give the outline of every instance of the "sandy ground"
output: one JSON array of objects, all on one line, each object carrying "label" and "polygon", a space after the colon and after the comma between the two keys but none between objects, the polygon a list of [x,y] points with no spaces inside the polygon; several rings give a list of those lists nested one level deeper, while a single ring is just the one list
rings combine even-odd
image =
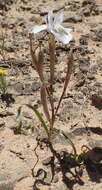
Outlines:
[{"label": "sandy ground", "polygon": [[[1,95],[0,98],[0,190],[53,190],[57,189],[70,190],[102,190],[102,1],[100,0],[45,0],[0,0],[0,69],[7,69],[7,79],[8,85],[6,98]],[[80,154],[82,145],[86,145],[91,149],[87,149],[89,158],[87,163],[81,166],[80,172],[78,166],[73,165],[68,159],[68,153],[72,152],[71,146],[59,135],[55,135],[52,140],[54,148],[61,155],[64,151],[63,161],[62,165],[66,173],[66,178],[63,180],[63,174],[61,171],[61,166],[56,159],[55,161],[54,169],[55,173],[53,173],[53,168],[50,162],[52,154],[49,149],[44,146],[41,150],[39,146],[35,152],[35,148],[37,145],[36,138],[38,134],[39,125],[40,125],[33,112],[25,107],[22,110],[22,130],[17,131],[18,123],[16,119],[18,107],[23,104],[28,103],[36,106],[41,113],[43,111],[40,99],[40,81],[31,59],[29,43],[29,38],[28,31],[36,24],[44,24],[48,11],[52,9],[56,15],[59,11],[64,13],[64,19],[63,26],[72,28],[73,41],[66,46],[57,41],[56,42],[56,64],[55,83],[54,88],[55,103],[56,105],[61,94],[66,71],[66,65],[69,50],[73,47],[73,71],[67,91],[64,97],[55,121],[55,128],[63,130],[72,140],[74,143],[78,152]],[[49,76],[48,64],[49,66],[49,60],[45,45],[45,61],[44,66],[46,73],[47,80]],[[38,126],[34,133],[27,128],[30,126]],[[41,130],[39,133],[42,137],[45,133]],[[32,169],[36,163],[33,176]],[[46,39],[43,44],[47,44]],[[89,137],[87,132],[91,135]],[[46,175],[44,178],[44,171]]]}]

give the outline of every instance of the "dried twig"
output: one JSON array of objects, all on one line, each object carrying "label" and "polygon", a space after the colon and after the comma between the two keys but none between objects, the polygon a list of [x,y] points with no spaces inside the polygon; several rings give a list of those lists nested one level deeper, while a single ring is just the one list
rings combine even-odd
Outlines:
[{"label": "dried twig", "polygon": [[67,73],[65,79],[64,87],[62,93],[62,94],[58,103],[54,117],[55,117],[57,113],[60,106],[62,100],[64,96],[69,82],[71,75],[72,71],[73,59],[73,54],[71,49],[71,52],[70,52],[67,64]]}]

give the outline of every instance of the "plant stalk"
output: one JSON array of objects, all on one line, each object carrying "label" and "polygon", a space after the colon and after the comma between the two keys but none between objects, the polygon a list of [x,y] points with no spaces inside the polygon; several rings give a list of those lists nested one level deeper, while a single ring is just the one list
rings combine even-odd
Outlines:
[{"label": "plant stalk", "polygon": [[52,114],[51,121],[50,126],[51,124],[50,129],[52,130],[53,129],[54,119],[54,104],[53,97],[54,99],[53,95],[53,91],[54,79],[54,74],[55,60],[55,40],[53,35],[51,34],[49,34],[49,48],[50,62],[50,92],[49,96],[51,107]]}]

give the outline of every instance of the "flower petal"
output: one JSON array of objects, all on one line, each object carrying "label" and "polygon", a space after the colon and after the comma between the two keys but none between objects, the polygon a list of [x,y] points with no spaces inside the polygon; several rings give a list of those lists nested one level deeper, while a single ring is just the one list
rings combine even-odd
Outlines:
[{"label": "flower petal", "polygon": [[64,28],[62,25],[61,28],[62,26],[67,33],[68,31],[68,33],[73,31],[73,30],[69,28]]},{"label": "flower petal", "polygon": [[50,9],[50,11],[48,11],[48,29],[50,30],[52,28],[53,24],[53,13]]},{"label": "flower petal", "polygon": [[51,34],[52,32],[54,36],[60,41],[65,44],[69,43],[72,39],[73,38],[70,32],[69,33],[70,29],[68,32],[68,29],[64,28],[64,27],[60,25],[56,27],[52,30],[51,29]]},{"label": "flower petal", "polygon": [[36,25],[28,32],[30,33],[34,33],[35,34],[47,29],[47,25]]},{"label": "flower petal", "polygon": [[63,13],[58,13],[55,18],[54,21],[54,25],[60,25],[63,21],[63,17],[64,17]]}]

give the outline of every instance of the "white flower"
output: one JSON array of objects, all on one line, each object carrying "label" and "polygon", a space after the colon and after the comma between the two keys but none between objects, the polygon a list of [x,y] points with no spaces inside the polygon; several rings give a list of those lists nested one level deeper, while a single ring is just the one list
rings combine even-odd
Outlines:
[{"label": "white flower", "polygon": [[37,34],[35,33],[37,33],[45,30],[51,33],[60,41],[65,44],[69,43],[72,39],[72,37],[71,33],[72,29],[64,28],[61,24],[63,21],[63,14],[61,13],[57,14],[55,18],[53,18],[53,12],[51,11],[48,12],[47,24],[41,25],[36,25],[31,29],[29,33]]}]

